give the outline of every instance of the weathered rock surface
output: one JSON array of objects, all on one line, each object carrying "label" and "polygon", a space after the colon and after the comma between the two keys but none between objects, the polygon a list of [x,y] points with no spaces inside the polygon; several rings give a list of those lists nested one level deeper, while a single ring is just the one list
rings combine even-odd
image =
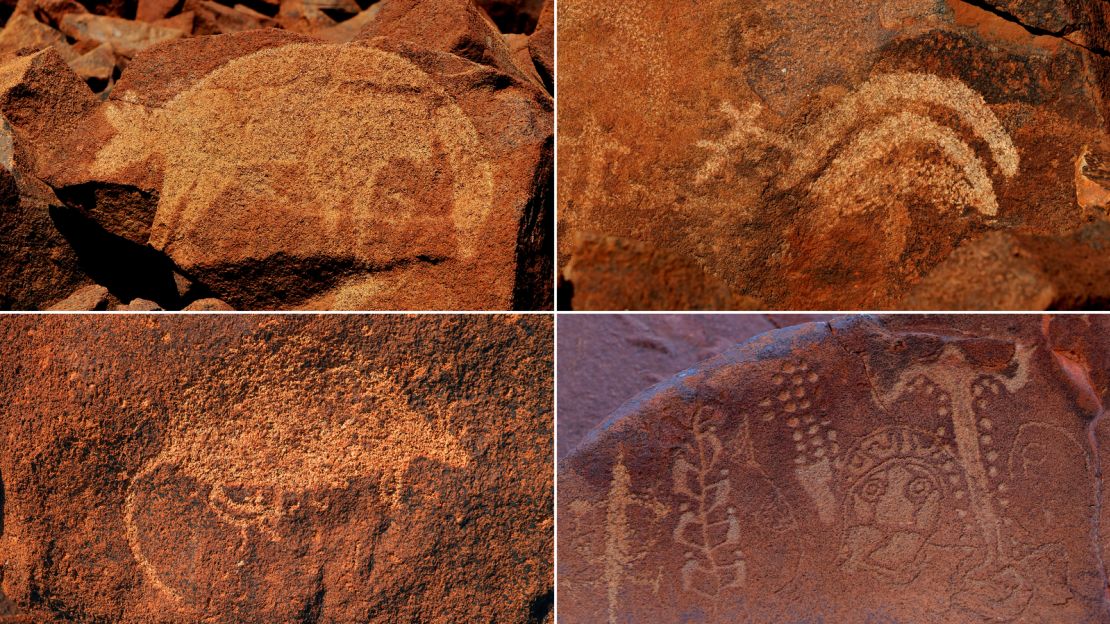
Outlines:
[{"label": "weathered rock surface", "polygon": [[[27,0],[16,16],[58,38],[39,36],[34,46],[65,51],[74,72],[53,68],[60,84],[85,82],[102,90],[100,104],[85,88],[55,112],[58,97],[38,102],[38,92],[17,94],[33,113],[10,123],[50,127],[64,114],[66,123],[47,136],[26,139],[41,154],[27,172],[47,182],[55,225],[74,247],[86,274],[122,301],[147,298],[166,309],[179,309],[191,302],[173,287],[175,275],[188,278],[204,296],[222,299],[237,309],[551,309],[553,293],[553,102],[533,67],[528,41],[520,39],[515,57],[503,35],[471,0],[394,1],[363,10],[355,2],[316,1],[307,5],[328,20],[311,27],[258,13],[252,8],[189,0],[182,7],[143,2],[143,21],[91,13],[64,0]],[[230,11],[256,22],[220,25]],[[119,270],[127,264],[142,266],[141,276]],[[270,7],[303,17],[292,4]],[[307,34],[258,27],[293,26]],[[70,110],[83,105],[76,125]],[[193,33],[234,33],[190,38]]]},{"label": "weathered rock surface", "polygon": [[918,310],[993,310],[1106,309],[1110,299],[1110,266],[1107,262],[1107,252],[1110,248],[1110,223],[1100,221],[1067,236],[1042,236],[1001,232],[993,232],[963,246],[938,266],[910,292],[906,300],[907,307]]},{"label": "weathered rock surface", "polygon": [[1106,452],[1104,406],[1110,395],[1110,319],[1098,316],[937,316],[931,317],[847,318],[768,333],[658,385],[627,403],[559,466],[559,615],[567,622],[659,621],[830,622],[1110,622],[1103,557],[1108,542],[1100,502],[1105,491],[1099,466]]},{"label": "weathered rock surface", "polygon": [[36,177],[38,163],[95,103],[92,95],[76,76],[70,72],[56,50],[49,48],[0,65],[0,309],[42,309],[64,298],[78,286],[91,281],[80,269],[77,254],[55,226],[49,206],[59,203],[51,189]]},{"label": "weathered rock surface", "polygon": [[4,490],[0,544],[4,593],[37,621],[168,622],[542,622],[550,616],[553,582],[552,323],[549,317],[137,316],[9,317],[0,320],[0,393],[6,407],[0,415],[0,473]]},{"label": "weathered rock surface", "polygon": [[695,260],[666,250],[636,241],[587,235],[580,237],[562,272],[563,281],[560,287],[560,310],[758,310],[767,307],[752,298],[735,295],[723,281],[705,272]]},{"label": "weathered rock surface", "polygon": [[572,451],[591,429],[599,425],[624,402],[649,387],[754,336],[774,329],[831,317],[793,314],[771,315],[653,315],[561,315],[559,319],[559,414],[558,457],[562,458]]},{"label": "weathered rock surface", "polygon": [[568,0],[559,3],[560,55],[560,267],[567,267],[578,234],[621,237],[693,259],[737,294],[755,297],[771,309],[898,309],[916,283],[968,241],[988,231],[1015,231],[1039,235],[1064,235],[1108,214],[1077,195],[1077,163],[1108,139],[1104,91],[1110,86],[1106,3],[1095,0],[1022,0],[966,3],[961,0],[835,0],[818,6],[803,0],[739,3],[729,0],[699,3],[697,12],[668,2]]}]

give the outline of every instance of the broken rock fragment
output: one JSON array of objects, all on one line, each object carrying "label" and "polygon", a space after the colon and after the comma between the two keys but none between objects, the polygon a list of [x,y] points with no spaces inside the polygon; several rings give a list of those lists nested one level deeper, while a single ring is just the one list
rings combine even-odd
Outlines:
[{"label": "broken rock fragment", "polygon": [[551,228],[539,218],[550,182],[552,138],[550,97],[535,85],[450,54],[433,52],[384,37],[336,46],[277,31],[253,32],[166,43],[137,56],[102,107],[91,113],[73,136],[70,149],[53,159],[47,179],[62,198],[109,233],[163,252],[180,271],[238,309],[310,307],[342,308],[505,309],[523,298],[521,280],[535,280],[537,289],[550,282],[550,274],[528,270],[547,253],[538,231]]},{"label": "broken rock fragment", "polygon": [[61,20],[60,28],[64,33],[80,41],[110,45],[114,51],[125,57],[132,57],[140,51],[155,44],[183,37],[184,32],[141,22],[91,14],[82,15],[70,14]]},{"label": "broken rock fragment", "polygon": [[105,309],[109,300],[109,294],[107,289],[98,285],[89,285],[80,288],[64,299],[51,306],[48,310],[55,311],[96,311]]},{"label": "broken rock fragment", "polygon": [[0,223],[0,309],[41,309],[65,297],[77,287],[89,281],[80,269],[77,255],[56,228],[51,208],[59,203],[51,189],[39,179],[39,167],[42,161],[63,144],[63,138],[97,102],[87,87],[67,66],[55,49],[48,49],[12,60],[0,67],[0,207],[3,214]]}]

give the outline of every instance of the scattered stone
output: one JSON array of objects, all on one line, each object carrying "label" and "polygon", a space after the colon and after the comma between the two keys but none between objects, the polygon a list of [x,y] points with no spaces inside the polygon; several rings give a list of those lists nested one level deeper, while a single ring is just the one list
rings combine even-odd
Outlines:
[{"label": "scattered stone", "polygon": [[213,298],[205,298],[194,301],[182,309],[185,311],[202,312],[225,311],[234,311],[234,308],[221,300]]},{"label": "scattered stone", "polygon": [[530,35],[528,44],[533,62],[549,92],[554,94],[554,69],[555,17],[554,0],[546,0],[535,31]]},{"label": "scattered stone", "polygon": [[63,18],[60,25],[62,32],[78,40],[110,45],[115,52],[123,56],[130,58],[142,50],[159,43],[179,38],[185,35],[183,31],[165,28],[146,23],[98,15],[84,15],[70,14]]},{"label": "scattered stone", "polygon": [[63,34],[51,27],[40,23],[32,17],[17,13],[10,18],[0,33],[0,60],[7,61],[23,54],[28,51],[39,51],[53,47],[62,58],[68,61],[76,60],[80,56],[67,42]]},{"label": "scattered stone", "polygon": [[367,25],[375,19],[381,8],[381,3],[376,3],[350,19],[333,26],[317,30],[315,36],[333,43],[346,43],[354,40]]},{"label": "scattered stone", "polygon": [[97,311],[106,309],[109,297],[108,290],[101,286],[93,284],[79,288],[68,297],[49,307],[50,311]]},{"label": "scattered stone", "polygon": [[[106,86],[111,82],[116,65],[116,56],[109,44],[102,44],[70,63],[71,69],[87,83]],[[102,90],[94,87],[94,91]]]},{"label": "scattered stone", "polygon": [[10,61],[0,67],[0,205],[4,215],[0,227],[0,310],[40,310],[61,299],[89,280],[80,269],[76,253],[58,230],[50,213],[50,207],[59,203],[51,189],[39,179],[37,169],[40,160],[61,145],[61,139],[96,102],[90,91],[69,69],[55,49],[48,49]]},{"label": "scattered stone", "polygon": [[100,317],[50,315],[0,318],[0,432],[0,471],[3,481],[3,592],[38,621],[56,621],[58,613],[79,614],[88,621],[397,622],[550,622],[553,591],[553,322],[549,316],[407,316],[119,315]]},{"label": "scattered stone", "polygon": [[760,337],[662,382],[623,406],[561,463],[558,470],[559,620],[571,622],[1103,622],[1108,618],[1101,553],[1107,544],[1098,455],[1108,459],[1104,408],[1110,396],[1110,317],[1100,316],[962,316],[855,317],[779,331]]},{"label": "scattered stone", "polygon": [[662,250],[645,243],[609,237],[582,236],[563,272],[565,280],[560,286],[561,309],[568,310],[756,310],[764,308],[758,302],[749,298],[735,296],[724,282],[708,274],[694,261]]},{"label": "scattered stone", "polygon": [[384,36],[405,40],[433,50],[448,52],[478,63],[494,67],[508,74],[527,79],[526,75],[518,66],[504,38],[490,19],[472,0],[382,0],[380,13],[364,30],[361,36],[365,38]]},{"label": "scattered stone", "polygon": [[180,0],[138,0],[136,14],[136,19],[145,22],[157,22],[168,17],[180,3]]},{"label": "scattered stone", "polygon": [[194,34],[201,35],[214,35],[224,33],[234,33],[266,28],[278,27],[279,23],[272,19],[253,12],[247,12],[206,0],[185,0],[184,5],[185,10],[194,13]]},{"label": "scattered stone", "polygon": [[709,315],[661,314],[627,315],[561,315],[559,319],[558,348],[559,357],[558,384],[558,458],[563,458],[576,448],[592,429],[603,424],[608,416],[624,403],[654,385],[757,335],[778,328],[832,318],[815,315],[786,314],[782,315],[748,314]]},{"label": "scattered stone", "polygon": [[1074,232],[1088,223],[1090,195],[1076,185],[1076,160],[1108,141],[1104,92],[1110,89],[1109,5],[1099,0],[993,0],[989,2],[890,0],[836,0],[818,9],[808,0],[737,3],[714,0],[690,12],[670,4],[614,0],[567,0],[559,2],[559,68],[565,82],[559,90],[560,268],[565,270],[578,234],[636,239],[668,253],[693,258],[736,293],[760,300],[770,309],[900,309],[912,287],[964,244],[991,230],[1047,235]]}]

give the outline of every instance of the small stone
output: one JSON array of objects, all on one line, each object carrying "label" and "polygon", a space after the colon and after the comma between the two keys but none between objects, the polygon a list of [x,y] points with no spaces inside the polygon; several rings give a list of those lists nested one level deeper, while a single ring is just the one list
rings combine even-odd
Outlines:
[{"label": "small stone", "polygon": [[74,292],[68,297],[49,307],[49,311],[96,311],[103,310],[107,307],[109,293],[105,287],[94,284],[82,287]]},{"label": "small stone", "polygon": [[182,309],[185,311],[198,312],[231,311],[235,310],[231,306],[219,299],[213,298],[205,298],[194,301]]}]

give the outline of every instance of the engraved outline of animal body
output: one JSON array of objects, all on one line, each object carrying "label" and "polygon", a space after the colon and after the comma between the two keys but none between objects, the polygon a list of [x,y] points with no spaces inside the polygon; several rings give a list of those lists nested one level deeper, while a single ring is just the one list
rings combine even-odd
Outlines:
[{"label": "engraved outline of animal body", "polygon": [[[302,461],[301,468],[311,468],[299,483],[264,483],[286,479],[280,467],[260,466],[245,449],[234,460],[223,454],[236,449],[215,447],[217,452],[208,452],[210,445],[226,436],[225,440],[237,440],[254,431],[241,429],[244,419],[216,418],[214,426],[204,428],[188,422],[168,433],[168,439],[158,454],[131,477],[122,508],[126,536],[133,555],[145,577],[156,588],[179,603],[185,602],[182,596],[163,581],[161,574],[145,554],[136,523],[137,499],[136,484],[160,468],[171,467],[176,474],[185,474],[210,491],[204,503],[220,520],[239,529],[241,540],[248,540],[251,528],[272,542],[283,541],[276,528],[283,516],[282,502],[287,492],[303,493],[315,488],[347,488],[351,479],[371,473],[372,468],[381,472],[383,482],[389,482],[395,489],[393,504],[397,502],[404,475],[413,461],[430,458],[453,468],[468,468],[471,459],[456,437],[447,430],[438,431],[408,405],[399,388],[386,375],[361,373],[361,380],[378,399],[389,419],[380,421],[385,436],[358,436],[357,416],[345,422],[332,422],[315,439],[306,441],[310,448],[300,453],[308,458],[321,457],[338,459],[338,464],[317,465]],[[263,481],[242,483],[247,487],[258,487],[261,492],[254,498],[238,501],[227,493],[230,465],[245,462],[247,475],[261,476]],[[289,456],[287,431],[268,429],[259,422],[259,413],[250,410],[244,422],[255,423],[266,436],[252,438],[266,447],[274,445],[270,457]],[[270,500],[261,493],[269,488]],[[336,439],[327,438],[328,432],[336,434]],[[254,396],[248,396],[242,403],[249,403]],[[314,397],[305,397],[310,404]]]},{"label": "engraved outline of animal body", "polygon": [[[826,112],[799,137],[789,137],[761,127],[756,122],[763,105],[755,102],[741,115],[731,103],[722,103],[721,109],[730,120],[732,128],[726,137],[717,141],[699,141],[696,145],[712,152],[695,179],[699,184],[707,180],[723,166],[726,152],[741,148],[775,146],[783,149],[794,160],[777,182],[779,190],[794,188],[828,161],[820,177],[809,186],[810,192],[820,195],[835,213],[819,224],[827,226],[838,218],[859,212],[867,207],[850,200],[853,189],[861,185],[859,178],[868,163],[881,158],[897,147],[922,143],[940,148],[947,159],[959,167],[963,179],[952,185],[966,202],[983,215],[992,217],[998,214],[998,206],[990,176],[977,155],[953,130],[940,125],[930,117],[906,110],[887,114],[874,125],[860,130],[851,136],[865,116],[883,113],[900,102],[919,103],[950,109],[986,144],[1002,176],[1009,179],[1018,173],[1020,158],[1008,134],[981,96],[959,80],[930,74],[901,72],[879,75],[869,80]],[[910,184],[935,182],[915,175],[901,181]],[[842,144],[835,154],[833,149]]]},{"label": "engraved outline of animal body", "polygon": [[[674,494],[689,500],[681,506],[682,513],[673,531],[673,538],[676,543],[689,549],[686,553],[687,560],[680,572],[684,589],[714,600],[724,588],[742,588],[746,580],[746,562],[744,553],[738,549],[740,538],[740,525],[734,508],[727,506],[731,486],[727,468],[721,468],[724,448],[716,433],[716,426],[706,422],[701,418],[706,408],[699,406],[694,409],[691,427],[694,439],[676,460],[672,470]],[[705,589],[698,586],[696,575],[702,575],[709,584]]]}]

